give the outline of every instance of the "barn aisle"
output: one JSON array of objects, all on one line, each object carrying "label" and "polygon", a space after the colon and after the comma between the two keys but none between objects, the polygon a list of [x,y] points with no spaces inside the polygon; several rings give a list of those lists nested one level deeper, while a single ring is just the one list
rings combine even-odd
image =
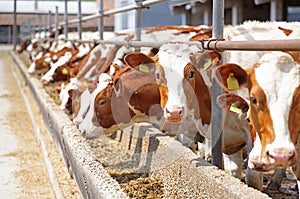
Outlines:
[{"label": "barn aisle", "polygon": [[[9,54],[9,48],[5,49],[0,47],[0,138],[0,199],[31,198],[81,198],[75,182],[70,176],[52,142],[46,131],[43,127],[43,123],[41,114],[30,93],[28,88],[18,72],[17,68]],[[36,132],[36,128],[40,129],[41,138],[37,140]],[[22,94],[26,94],[28,101],[24,101]],[[32,125],[32,114],[37,126]],[[43,141],[45,148],[44,152],[42,149],[41,139]],[[27,109],[28,103],[31,109],[30,115]],[[49,162],[45,161],[47,158]]]}]

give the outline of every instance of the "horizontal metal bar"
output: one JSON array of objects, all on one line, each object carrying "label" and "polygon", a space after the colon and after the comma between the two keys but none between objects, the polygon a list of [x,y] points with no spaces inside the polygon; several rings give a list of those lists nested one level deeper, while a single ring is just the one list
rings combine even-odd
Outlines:
[{"label": "horizontal metal bar", "polygon": [[285,51],[300,50],[300,39],[288,39],[284,40],[263,40],[257,41],[259,40],[253,41],[227,41],[217,40],[205,41],[204,44],[203,48],[206,49],[216,50],[220,51],[229,50],[250,51]]},{"label": "horizontal metal bar", "polygon": [[[120,8],[110,9],[112,10],[103,11],[103,13],[98,13],[83,17],[82,16],[81,22],[86,21],[94,19],[101,17],[104,17],[109,16],[115,14],[126,12],[136,9],[137,9],[136,3],[131,5],[125,6]],[[145,8],[152,5],[166,1],[167,0],[147,0],[143,2],[142,3],[142,8]],[[71,24],[78,23],[79,20],[77,19],[72,19],[74,20],[69,20],[69,23],[67,24]],[[58,24],[61,25],[65,25],[65,22],[62,22]]]},{"label": "horizontal metal bar", "polygon": [[[181,42],[190,46],[195,44],[201,50],[212,50],[223,51],[228,50],[251,51],[300,51],[300,39],[288,39],[286,40],[271,40],[249,41],[235,41],[215,40],[201,41],[197,41]],[[64,39],[62,40],[83,43],[93,43],[100,44],[98,43],[108,44],[112,44],[122,46],[124,45],[130,47],[147,47],[158,48],[162,45],[171,42],[157,42],[137,41],[133,40],[125,41],[101,40],[90,40],[68,39]],[[51,38],[39,39],[45,41],[51,41],[56,40]],[[180,43],[179,41],[175,43]]]}]

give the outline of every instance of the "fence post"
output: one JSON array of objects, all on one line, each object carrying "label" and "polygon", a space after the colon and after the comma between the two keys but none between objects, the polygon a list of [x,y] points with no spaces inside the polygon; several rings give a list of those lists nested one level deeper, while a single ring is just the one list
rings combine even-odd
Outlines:
[{"label": "fence post", "polygon": [[36,25],[35,18],[32,18],[32,22],[33,26],[32,25],[33,31],[33,38],[35,38],[36,34]]},{"label": "fence post", "polygon": [[32,26],[31,22],[32,24],[31,19],[28,20],[28,24],[29,28],[28,26],[29,32],[29,38],[31,41],[32,37]]},{"label": "fence post", "polygon": [[65,39],[68,39],[68,0],[65,0],[65,9],[64,16],[65,26],[64,27]]},{"label": "fence post", "polygon": [[[223,165],[222,144],[222,118],[222,109],[217,105],[216,100],[217,96],[221,94],[222,90],[220,86],[219,86],[216,81],[213,77],[212,84],[213,82],[212,91],[212,145],[212,164],[213,164],[221,169],[225,168],[224,167]],[[218,39],[222,39],[223,37],[224,15],[224,0],[213,0],[213,38]]]},{"label": "fence post", "polygon": [[98,0],[99,4],[99,11],[100,17],[98,19],[98,23],[99,39],[102,40],[103,40],[103,31],[104,33],[103,26],[104,28],[103,23],[103,17],[104,19],[103,14],[103,0]]},{"label": "fence post", "polygon": [[81,0],[78,0],[78,21],[79,19],[78,24],[78,36],[81,41],[82,38],[82,20],[81,5]]},{"label": "fence post", "polygon": [[17,40],[17,12],[16,14],[17,10],[17,0],[14,0],[14,10],[13,25],[13,50],[16,50]]},{"label": "fence post", "polygon": [[58,19],[58,6],[56,6],[55,9],[55,39],[59,38],[58,37],[58,32],[59,34],[58,29],[58,22],[59,24]]},{"label": "fence post", "polygon": [[[141,30],[143,18],[142,13],[142,0],[136,0],[136,8],[137,6],[135,13],[135,37],[136,39],[134,40],[140,41],[141,39]],[[135,48],[135,51],[140,51],[140,48]]]},{"label": "fence post", "polygon": [[49,32],[51,32],[52,26],[52,15],[51,17],[52,14],[50,9],[48,12],[48,20],[49,28]]},{"label": "fence post", "polygon": [[47,16],[45,13],[44,18],[44,38],[47,38]]}]

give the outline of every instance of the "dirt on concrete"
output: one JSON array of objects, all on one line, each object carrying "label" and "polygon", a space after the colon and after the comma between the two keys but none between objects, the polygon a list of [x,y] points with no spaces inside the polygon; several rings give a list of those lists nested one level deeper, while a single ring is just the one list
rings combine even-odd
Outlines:
[{"label": "dirt on concrete", "polygon": [[1,180],[1,198],[7,198],[11,199],[18,198],[35,198],[48,199],[57,198],[57,194],[54,190],[47,171],[41,150],[41,144],[36,137],[34,128],[31,121],[19,88],[17,83],[13,74],[17,75],[17,77],[21,82],[21,89],[28,97],[30,106],[43,140],[54,171],[53,177],[58,183],[62,198],[81,198],[76,183],[67,170],[44,126],[42,115],[31,94],[27,86],[18,72],[18,70],[8,52],[0,51],[0,68],[1,72],[0,83],[1,87],[0,98],[0,109],[6,112],[0,115],[1,130],[0,165],[1,165],[0,176],[2,177],[6,176],[6,181]]}]

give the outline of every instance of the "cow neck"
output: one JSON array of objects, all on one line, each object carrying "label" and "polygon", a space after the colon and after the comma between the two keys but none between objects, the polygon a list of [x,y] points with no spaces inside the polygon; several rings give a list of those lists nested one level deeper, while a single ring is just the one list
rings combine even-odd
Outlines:
[{"label": "cow neck", "polygon": [[94,79],[93,83],[97,83],[99,76],[103,73],[108,73],[109,70],[111,66],[113,60],[117,52],[120,47],[118,46],[114,46],[111,50],[102,66],[99,66],[95,80]]},{"label": "cow neck", "polygon": [[197,97],[198,101],[199,108],[200,114],[200,118],[202,119],[202,123],[204,124],[208,124],[209,125],[211,121],[211,98],[210,91],[203,78],[201,74],[196,70],[197,72],[195,73],[197,80],[195,83],[195,93]]}]

